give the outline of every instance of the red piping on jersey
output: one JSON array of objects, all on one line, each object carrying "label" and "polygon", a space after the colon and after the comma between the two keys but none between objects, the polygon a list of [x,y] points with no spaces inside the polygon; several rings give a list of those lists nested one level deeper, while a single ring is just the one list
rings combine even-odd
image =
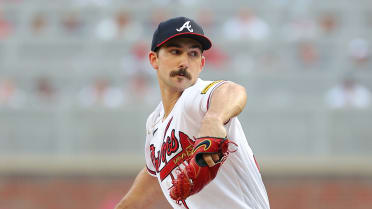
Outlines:
[{"label": "red piping on jersey", "polygon": [[146,167],[149,173],[153,175],[156,175],[156,172],[151,170],[151,168],[150,170],[146,164]]},{"label": "red piping on jersey", "polygon": [[182,200],[182,202],[186,209],[190,209],[189,208],[187,205],[185,200]]},{"label": "red piping on jersey", "polygon": [[211,94],[208,96],[207,105],[206,109],[207,107],[207,111],[209,109],[209,105]]},{"label": "red piping on jersey", "polygon": [[[209,94],[207,102],[207,111],[209,109],[209,105],[211,96],[213,93],[215,88],[216,88],[226,82],[224,81],[220,81],[222,82],[215,84],[217,85],[213,87],[210,94]],[[225,125],[230,122],[230,118],[229,120],[228,120],[223,124]]]},{"label": "red piping on jersey", "polygon": [[253,154],[253,157],[257,168],[260,172],[260,167],[256,160],[255,156]]},{"label": "red piping on jersey", "polygon": [[226,82],[223,80],[222,80],[214,86],[211,90],[211,92],[208,97],[207,103],[207,107],[206,107],[208,111],[209,107],[210,99],[215,89],[216,88],[223,84],[224,83]]},{"label": "red piping on jersey", "polygon": [[164,133],[163,140],[165,139],[166,133],[170,125],[173,118],[173,115],[172,117],[169,121],[167,125]]}]

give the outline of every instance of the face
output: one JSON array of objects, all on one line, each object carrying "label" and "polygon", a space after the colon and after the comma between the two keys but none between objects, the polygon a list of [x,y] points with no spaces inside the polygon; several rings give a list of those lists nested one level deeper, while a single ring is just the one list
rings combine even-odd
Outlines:
[{"label": "face", "polygon": [[158,53],[150,52],[149,56],[150,62],[153,67],[157,72],[160,88],[170,88],[171,90],[182,91],[191,86],[195,83],[205,63],[205,59],[202,55],[202,47],[200,43],[192,39],[188,38],[174,38],[165,43],[158,51]]}]

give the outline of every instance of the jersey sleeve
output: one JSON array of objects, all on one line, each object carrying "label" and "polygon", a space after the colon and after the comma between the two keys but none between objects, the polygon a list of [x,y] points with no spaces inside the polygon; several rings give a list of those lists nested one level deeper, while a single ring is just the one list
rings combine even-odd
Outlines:
[{"label": "jersey sleeve", "polygon": [[207,81],[199,80],[197,84],[192,88],[187,91],[185,96],[184,103],[184,110],[187,114],[186,113],[185,118],[194,124],[199,124],[199,119],[204,117],[204,116],[208,109],[210,100],[211,100],[211,96],[216,88],[217,88],[227,81],[220,80],[218,81]]},{"label": "jersey sleeve", "polygon": [[207,112],[208,109],[210,104],[211,97],[213,94],[213,93],[218,87],[227,82],[228,81],[221,80],[217,80],[219,81],[215,81],[208,83],[210,84],[205,85],[203,89],[201,90],[200,94],[203,95],[201,99],[201,109],[204,113]]},{"label": "jersey sleeve", "polygon": [[151,114],[147,120],[146,125],[146,139],[144,151],[145,155],[146,166],[148,173],[152,176],[156,177],[156,170],[152,162],[151,155],[150,138],[151,131],[150,128]]}]

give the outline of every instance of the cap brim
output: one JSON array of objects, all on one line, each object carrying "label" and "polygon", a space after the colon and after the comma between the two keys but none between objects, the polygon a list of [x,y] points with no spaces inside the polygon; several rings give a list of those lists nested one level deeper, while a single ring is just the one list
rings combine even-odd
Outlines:
[{"label": "cap brim", "polygon": [[176,37],[185,37],[193,39],[199,42],[202,46],[203,50],[207,50],[211,48],[212,46],[212,44],[208,37],[205,36],[200,34],[188,32],[186,33],[179,33],[174,35],[170,37],[158,44],[157,44],[156,48],[160,47],[162,45],[171,39],[175,38]]}]

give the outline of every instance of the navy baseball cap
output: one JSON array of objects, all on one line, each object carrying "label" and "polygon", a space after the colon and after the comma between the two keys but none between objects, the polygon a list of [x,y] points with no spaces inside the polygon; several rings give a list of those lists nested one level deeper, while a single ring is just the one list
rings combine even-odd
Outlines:
[{"label": "navy baseball cap", "polygon": [[185,17],[177,17],[165,21],[160,23],[154,33],[152,41],[151,50],[154,51],[169,40],[176,37],[181,37],[179,36],[190,38],[195,40],[199,42],[202,46],[202,50],[207,50],[211,48],[212,44],[210,40],[204,34],[203,28],[193,20],[189,18]]}]

